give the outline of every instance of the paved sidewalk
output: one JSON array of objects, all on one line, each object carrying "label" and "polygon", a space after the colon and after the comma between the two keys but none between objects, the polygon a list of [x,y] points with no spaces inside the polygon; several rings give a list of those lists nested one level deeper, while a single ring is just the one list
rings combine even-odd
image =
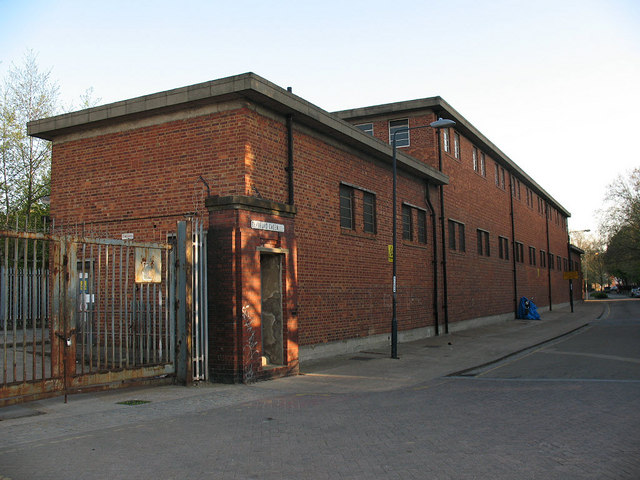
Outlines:
[{"label": "paved sidewalk", "polygon": [[[191,388],[175,385],[126,389],[104,392],[70,395],[67,404],[59,397],[8,407],[0,408],[0,451],[22,444],[69,434],[80,435],[97,429],[116,427],[132,423],[172,418],[176,416],[230,406],[290,393],[302,395],[385,391],[418,384],[490,362],[577,329],[603,314],[607,304],[595,302],[575,304],[575,313],[570,313],[569,307],[542,313],[542,320],[515,320],[398,345],[399,359],[390,359],[390,349],[378,349],[308,362],[301,367],[302,375],[245,385],[202,384]],[[120,404],[130,400],[149,402],[135,406]]]}]

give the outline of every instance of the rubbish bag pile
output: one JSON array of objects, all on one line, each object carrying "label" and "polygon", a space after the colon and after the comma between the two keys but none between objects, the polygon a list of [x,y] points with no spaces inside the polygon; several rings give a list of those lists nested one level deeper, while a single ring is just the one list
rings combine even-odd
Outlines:
[{"label": "rubbish bag pile", "polygon": [[517,313],[517,318],[522,319],[540,320],[540,316],[537,310],[537,308],[533,301],[523,296],[520,300]]}]

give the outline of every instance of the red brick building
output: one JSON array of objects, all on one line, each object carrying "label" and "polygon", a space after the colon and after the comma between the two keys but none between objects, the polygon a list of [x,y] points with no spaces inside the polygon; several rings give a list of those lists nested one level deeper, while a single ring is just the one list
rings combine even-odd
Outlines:
[{"label": "red brick building", "polygon": [[[208,227],[209,275],[209,363],[214,380],[237,381],[297,372],[299,360],[359,349],[367,345],[389,341],[392,289],[388,246],[392,243],[392,150],[388,142],[393,129],[422,127],[441,117],[456,121],[454,128],[440,130],[441,150],[438,155],[438,133],[430,127],[404,131],[398,137],[398,326],[401,340],[437,334],[477,324],[512,319],[520,296],[532,297],[539,307],[550,308],[569,302],[569,286],[563,275],[570,267],[566,210],[440,97],[332,113],[323,110],[251,73],[32,122],[29,134],[53,141],[51,215],[57,225],[68,225],[117,237],[127,232],[139,240],[162,240],[185,215],[200,215]],[[576,251],[570,262],[580,262]]]}]

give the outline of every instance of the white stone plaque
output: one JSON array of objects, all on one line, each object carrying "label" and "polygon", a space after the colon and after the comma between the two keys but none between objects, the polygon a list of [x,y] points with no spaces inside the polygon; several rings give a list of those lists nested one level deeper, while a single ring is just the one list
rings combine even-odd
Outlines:
[{"label": "white stone plaque", "polygon": [[251,222],[251,227],[252,229],[272,231],[279,232],[284,232],[285,230],[284,224],[273,223],[253,220]]}]

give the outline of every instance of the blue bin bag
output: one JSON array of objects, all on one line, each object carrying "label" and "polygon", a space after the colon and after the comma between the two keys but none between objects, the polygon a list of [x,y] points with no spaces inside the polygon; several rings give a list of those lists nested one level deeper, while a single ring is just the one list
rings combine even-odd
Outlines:
[{"label": "blue bin bag", "polygon": [[530,300],[523,296],[520,300],[517,313],[517,317],[520,319],[540,320],[541,317],[537,311],[536,305]]}]

